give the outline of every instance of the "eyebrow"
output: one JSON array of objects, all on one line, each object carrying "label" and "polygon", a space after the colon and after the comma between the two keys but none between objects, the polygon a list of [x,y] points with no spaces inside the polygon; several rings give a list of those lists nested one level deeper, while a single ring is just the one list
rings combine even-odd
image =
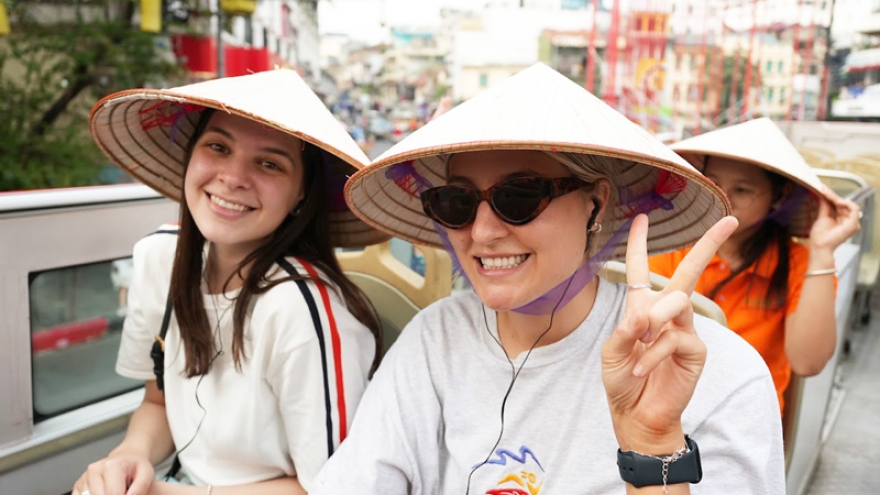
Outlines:
[{"label": "eyebrow", "polygon": [[[289,152],[281,148],[280,148],[270,146],[261,148],[259,151],[266,153],[279,155],[285,157],[293,164],[297,164],[297,162]],[[225,129],[214,125],[205,128],[205,132],[215,132],[222,135],[231,140],[235,141],[234,135]]]}]

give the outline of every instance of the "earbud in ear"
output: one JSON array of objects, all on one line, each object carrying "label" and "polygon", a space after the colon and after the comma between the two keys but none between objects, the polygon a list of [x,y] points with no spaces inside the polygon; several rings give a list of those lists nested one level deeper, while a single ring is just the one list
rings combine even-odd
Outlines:
[{"label": "earbud in ear", "polygon": [[[594,197],[592,200],[594,207],[587,225],[587,232],[601,232],[601,224],[596,223],[596,219],[600,209],[598,202]],[[598,225],[598,229],[593,228]]]}]

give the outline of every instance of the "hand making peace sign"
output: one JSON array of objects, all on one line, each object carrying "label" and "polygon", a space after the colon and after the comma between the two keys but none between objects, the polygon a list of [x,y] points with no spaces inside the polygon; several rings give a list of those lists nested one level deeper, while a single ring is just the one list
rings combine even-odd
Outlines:
[{"label": "hand making peace sign", "polygon": [[667,454],[681,447],[684,441],[680,416],[691,399],[706,359],[706,347],[697,335],[693,322],[693,309],[689,299],[701,274],[718,249],[738,226],[734,217],[724,217],[705,233],[677,268],[667,287],[660,291],[650,289],[647,247],[648,218],[640,214],[633,222],[629,234],[626,258],[626,272],[629,289],[623,318],[602,349],[603,379],[616,435],[622,451],[631,450],[649,454]]}]

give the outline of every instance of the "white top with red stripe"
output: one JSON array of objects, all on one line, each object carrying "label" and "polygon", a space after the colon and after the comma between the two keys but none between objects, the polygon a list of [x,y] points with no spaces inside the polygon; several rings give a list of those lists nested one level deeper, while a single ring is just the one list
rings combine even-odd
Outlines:
[{"label": "white top with red stripe", "polygon": [[[235,292],[222,295],[204,295],[204,303],[219,353],[206,376],[188,379],[183,375],[185,357],[176,320],[172,317],[165,341],[165,391],[168,422],[185,471],[195,484],[233,485],[256,482],[295,474],[306,491],[324,462],[344,438],[365,387],[375,350],[372,333],[352,316],[335,290],[312,282],[285,282],[252,299],[252,309],[246,319],[245,357],[241,370],[236,371],[231,350]],[[124,332],[117,363],[117,373],[134,379],[155,380],[150,351],[165,310],[177,237],[175,226],[167,225],[137,243],[134,249],[134,268]],[[287,260],[299,274],[318,274],[314,267],[291,258]],[[289,274],[278,266],[273,277],[284,278]],[[312,303],[317,312],[309,311]]]}]

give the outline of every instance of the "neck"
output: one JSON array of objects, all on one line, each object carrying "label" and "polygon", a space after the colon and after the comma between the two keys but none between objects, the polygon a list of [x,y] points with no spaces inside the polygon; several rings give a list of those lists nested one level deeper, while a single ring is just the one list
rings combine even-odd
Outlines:
[{"label": "neck", "polygon": [[504,349],[508,356],[513,358],[535,346],[540,347],[552,344],[561,340],[574,331],[588,316],[594,304],[598,288],[598,277],[595,276],[566,306],[552,313],[552,327],[551,323],[551,315],[531,315],[514,312],[509,310],[496,312],[499,338]]},{"label": "neck", "polygon": [[228,291],[237,289],[241,287],[243,283],[243,277],[247,276],[250,265],[244,267],[240,274],[237,273],[240,265],[243,260],[249,253],[238,253],[211,242],[208,253],[205,270],[205,278],[207,285],[209,294],[219,294]]}]

